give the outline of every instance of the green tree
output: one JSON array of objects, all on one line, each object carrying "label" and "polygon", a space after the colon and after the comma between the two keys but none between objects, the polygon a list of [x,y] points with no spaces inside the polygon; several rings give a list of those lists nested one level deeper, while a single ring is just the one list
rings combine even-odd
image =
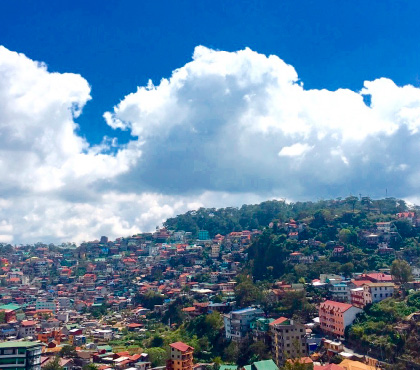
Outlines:
[{"label": "green tree", "polygon": [[70,345],[64,345],[60,351],[60,356],[64,358],[73,358],[77,357],[77,352],[75,347]]},{"label": "green tree", "polygon": [[261,300],[262,294],[260,290],[253,282],[250,277],[242,277],[240,282],[235,288],[235,295],[236,301],[238,306],[245,307],[255,303]]},{"label": "green tree", "polygon": [[231,363],[236,363],[238,359],[239,355],[239,348],[237,344],[237,343],[232,341],[224,350],[223,352],[224,358],[225,361]]},{"label": "green tree", "polygon": [[350,277],[352,273],[354,270],[354,264],[351,262],[350,262],[343,264],[340,268],[340,272],[342,272],[345,277]]},{"label": "green tree", "polygon": [[392,262],[391,269],[391,274],[396,282],[402,285],[406,284],[409,281],[413,278],[412,273],[411,267],[406,261],[397,259]]},{"label": "green tree", "polygon": [[0,324],[5,323],[6,321],[6,316],[5,311],[0,311]]},{"label": "green tree", "polygon": [[149,356],[151,363],[152,367],[162,366],[164,365],[167,358],[167,352],[162,348],[153,347],[146,350]]},{"label": "green tree", "polygon": [[162,338],[162,337],[158,336],[160,335],[156,335],[152,338],[150,346],[153,347],[159,347],[163,346],[164,342]]},{"label": "green tree", "polygon": [[356,196],[349,196],[345,198],[345,202],[351,206],[352,207],[352,211],[354,214],[355,210],[355,207],[358,201],[358,197]]},{"label": "green tree", "polygon": [[60,358],[61,357],[57,356],[51,361],[51,359],[44,367],[43,365],[43,370],[63,370],[65,369],[61,366],[60,365]]}]

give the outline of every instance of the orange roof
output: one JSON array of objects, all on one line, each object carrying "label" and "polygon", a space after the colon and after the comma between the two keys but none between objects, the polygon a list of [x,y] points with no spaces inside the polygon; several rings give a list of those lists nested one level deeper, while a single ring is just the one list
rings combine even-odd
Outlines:
[{"label": "orange roof", "polygon": [[281,317],[277,319],[269,324],[271,326],[272,326],[276,325],[281,324],[286,321],[290,319],[287,318],[285,317]]},{"label": "orange roof", "polygon": [[182,311],[185,312],[191,312],[195,311],[195,307],[185,307],[187,308],[183,308]]},{"label": "orange roof", "polygon": [[29,320],[25,320],[21,322],[21,325],[25,327],[25,326],[29,326],[36,325],[37,322],[35,321]]}]

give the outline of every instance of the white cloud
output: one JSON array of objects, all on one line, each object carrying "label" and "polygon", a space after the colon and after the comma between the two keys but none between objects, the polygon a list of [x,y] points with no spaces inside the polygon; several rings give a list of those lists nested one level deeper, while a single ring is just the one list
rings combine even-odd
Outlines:
[{"label": "white cloud", "polygon": [[[70,73],[50,73],[44,65],[0,46],[0,242],[77,241],[92,239],[102,235],[115,237],[152,229],[165,219],[192,208],[203,206],[217,207],[259,202],[267,198],[308,199],[346,195],[351,192],[382,196],[386,187],[389,193],[399,197],[420,197],[417,186],[420,175],[420,164],[417,160],[420,153],[420,89],[410,86],[400,87],[386,78],[365,82],[361,92],[342,89],[335,91],[305,89],[294,68],[275,56],[264,56],[249,49],[233,52],[215,51],[201,46],[196,48],[191,62],[173,72],[172,76],[155,85],[151,82],[121,100],[112,111],[104,113],[104,120],[111,128],[128,130],[134,138],[122,147],[115,138],[104,138],[102,145],[92,146],[77,134],[77,118],[90,98],[90,86],[82,76]],[[371,105],[364,104],[363,95],[370,95]]]},{"label": "white cloud", "polygon": [[313,148],[306,143],[302,144],[301,143],[297,143],[290,146],[288,146],[284,147],[280,150],[279,155],[280,156],[292,157],[301,156]]}]

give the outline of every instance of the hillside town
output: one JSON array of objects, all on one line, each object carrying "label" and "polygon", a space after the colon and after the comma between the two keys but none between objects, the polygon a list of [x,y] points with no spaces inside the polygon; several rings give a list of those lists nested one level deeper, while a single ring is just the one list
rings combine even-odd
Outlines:
[{"label": "hillside town", "polygon": [[[210,369],[233,370],[326,369],[420,369],[415,342],[420,320],[420,269],[418,263],[420,245],[417,234],[420,224],[420,214],[395,201],[390,211],[374,209],[376,205],[352,199],[336,201],[301,210],[291,218],[275,209],[268,223],[261,222],[258,228],[232,231],[225,234],[210,232],[203,228],[191,231],[167,224],[152,232],[109,240],[106,236],[78,245],[70,244],[0,245],[0,363],[2,369],[129,370],[195,370]],[[369,338],[378,331],[385,333],[380,344]],[[374,322],[382,314],[388,318]]]}]

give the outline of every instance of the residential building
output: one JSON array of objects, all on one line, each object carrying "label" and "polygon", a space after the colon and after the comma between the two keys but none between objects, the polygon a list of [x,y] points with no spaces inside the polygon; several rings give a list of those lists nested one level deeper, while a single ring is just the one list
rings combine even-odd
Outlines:
[{"label": "residential building", "polygon": [[34,337],[36,332],[36,326],[37,322],[36,321],[28,320],[23,320],[20,325],[19,332],[19,334],[18,334],[20,338],[30,337]]},{"label": "residential building", "polygon": [[210,240],[209,232],[206,230],[200,230],[198,234],[198,240],[202,241],[206,240]]},{"label": "residential building", "polygon": [[216,243],[213,243],[211,247],[211,258],[219,258],[220,254],[220,244]]},{"label": "residential building", "polygon": [[356,288],[351,290],[351,303],[355,306],[361,308],[365,307],[367,304],[376,303],[393,296],[394,290],[394,284],[385,282],[383,283],[375,283],[367,282],[361,287]]},{"label": "residential building", "polygon": [[319,309],[319,313],[320,327],[325,333],[330,334],[335,336],[344,337],[345,328],[353,322],[355,318],[358,313],[362,312],[362,310],[350,304],[328,300],[321,303]]},{"label": "residential building", "polygon": [[280,318],[270,323],[270,329],[272,340],[272,352],[274,360],[280,368],[288,358],[294,358],[303,357],[308,355],[305,326],[294,322],[294,320],[283,317]]},{"label": "residential building", "polygon": [[50,310],[54,313],[56,313],[58,311],[59,305],[57,301],[55,300],[49,300],[37,299],[35,305],[35,309],[38,310]]},{"label": "residential building", "polygon": [[0,367],[4,370],[10,369],[11,370],[41,370],[41,353],[42,347],[41,343],[31,342],[10,341],[6,342],[0,343]]},{"label": "residential building", "polygon": [[226,338],[235,341],[240,341],[244,339],[250,330],[250,325],[252,321],[258,317],[263,316],[263,310],[256,308],[249,307],[234,311],[224,315],[225,332]]},{"label": "residential building", "polygon": [[169,345],[170,347],[170,358],[167,362],[166,367],[167,370],[193,370],[193,356],[194,348],[182,342],[176,342]]},{"label": "residential building", "polygon": [[332,299],[332,300],[340,302],[350,302],[351,297],[350,292],[350,287],[349,287],[347,282],[341,281],[343,282],[333,284],[329,287],[329,291],[331,295]]}]

